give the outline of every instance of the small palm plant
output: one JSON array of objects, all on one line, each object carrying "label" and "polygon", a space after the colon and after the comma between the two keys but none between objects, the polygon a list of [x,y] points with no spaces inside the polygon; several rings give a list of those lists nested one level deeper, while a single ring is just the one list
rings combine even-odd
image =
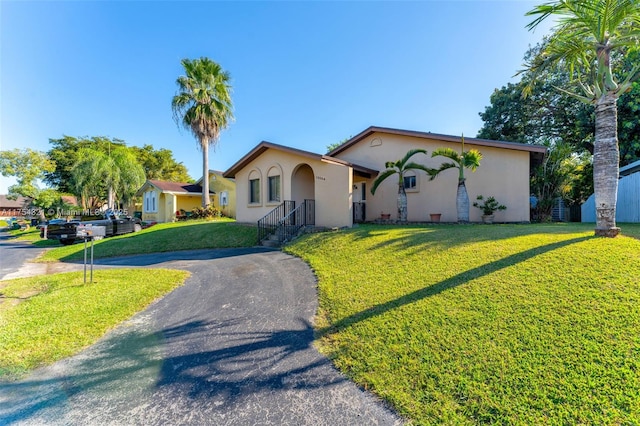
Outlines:
[{"label": "small palm plant", "polygon": [[409,161],[411,157],[419,153],[427,154],[427,151],[423,149],[413,149],[408,151],[403,158],[394,162],[389,161],[385,163],[386,170],[379,175],[374,182],[371,191],[372,195],[374,195],[379,185],[386,179],[394,174],[398,174],[398,220],[402,222],[407,222],[407,198],[404,183],[404,174],[410,170],[422,170],[428,173],[432,173],[432,170],[423,165],[412,162]]},{"label": "small palm plant", "polygon": [[496,200],[494,196],[490,196],[485,201],[484,196],[480,195],[476,197],[478,201],[474,202],[473,206],[478,208],[482,210],[484,216],[489,216],[493,215],[497,211],[501,211],[506,209],[507,207],[501,204]]},{"label": "small palm plant", "polygon": [[451,148],[438,148],[432,152],[432,157],[441,156],[448,158],[452,162],[445,162],[437,169],[432,169],[428,172],[430,176],[430,180],[434,180],[439,174],[445,170],[452,168],[457,168],[459,172],[456,203],[458,222],[469,222],[469,199],[465,184],[464,168],[468,168],[474,171],[479,167],[482,154],[477,150],[474,149],[464,152],[464,136],[462,136],[462,146],[460,154]]}]

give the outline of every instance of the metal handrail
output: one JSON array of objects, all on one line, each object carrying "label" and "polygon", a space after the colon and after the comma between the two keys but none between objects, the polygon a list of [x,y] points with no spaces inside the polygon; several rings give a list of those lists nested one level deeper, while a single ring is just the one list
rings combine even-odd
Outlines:
[{"label": "metal handrail", "polygon": [[271,211],[262,218],[258,220],[258,241],[261,241],[277,230],[280,219],[287,215],[295,206],[295,201],[286,200]]},{"label": "metal handrail", "polygon": [[271,235],[276,235],[279,243],[291,240],[303,226],[315,225],[315,200],[305,199],[299,206],[295,207],[295,202],[291,201],[286,201],[266,215],[258,221],[258,236],[260,242]]}]

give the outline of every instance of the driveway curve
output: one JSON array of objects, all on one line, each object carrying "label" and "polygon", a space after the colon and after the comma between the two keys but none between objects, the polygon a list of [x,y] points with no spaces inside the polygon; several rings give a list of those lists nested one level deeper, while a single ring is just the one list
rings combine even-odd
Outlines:
[{"label": "driveway curve", "polygon": [[75,356],[39,370],[22,381],[0,383],[0,424],[38,425],[99,424],[122,425],[395,425],[403,422],[374,397],[360,389],[342,375],[313,346],[312,320],[317,308],[316,280],[308,266],[301,260],[277,251],[254,248],[194,251],[98,260],[96,267],[131,266],[149,268],[149,279],[153,279],[153,267],[184,269],[192,273],[185,284],[109,333],[95,345]]}]

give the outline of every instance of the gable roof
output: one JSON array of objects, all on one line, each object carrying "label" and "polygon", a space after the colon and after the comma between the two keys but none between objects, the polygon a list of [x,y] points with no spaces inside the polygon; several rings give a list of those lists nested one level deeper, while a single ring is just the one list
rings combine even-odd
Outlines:
[{"label": "gable roof", "polygon": [[236,174],[254,160],[264,153],[268,148],[285,152],[319,161],[351,167],[357,172],[366,177],[373,177],[377,175],[379,171],[361,166],[336,158],[326,155],[319,154],[281,145],[265,141],[262,141],[248,153],[222,174],[227,178],[235,178]]},{"label": "gable roof", "polygon": [[29,207],[33,199],[26,197],[22,196],[18,196],[16,199],[12,199],[8,198],[8,195],[0,195],[0,207],[6,209],[20,209]]},{"label": "gable roof", "polygon": [[[457,136],[438,134],[433,133],[372,126],[371,126],[350,139],[327,154],[331,156],[337,155],[371,135],[375,133],[380,133],[413,137],[427,139],[433,139],[448,142],[461,142],[461,137]],[[532,157],[537,161],[541,161],[546,153],[546,147],[537,145],[526,144],[514,142],[498,141],[465,137],[465,142],[469,144],[515,150],[526,151],[530,152]]]},{"label": "gable roof", "polygon": [[[193,195],[202,194],[202,186],[196,184],[180,182],[175,182],[156,180],[147,180],[143,186],[137,191],[138,196],[146,186],[150,185],[154,187],[164,193],[183,194],[188,194]],[[216,193],[210,190],[209,193]]]}]

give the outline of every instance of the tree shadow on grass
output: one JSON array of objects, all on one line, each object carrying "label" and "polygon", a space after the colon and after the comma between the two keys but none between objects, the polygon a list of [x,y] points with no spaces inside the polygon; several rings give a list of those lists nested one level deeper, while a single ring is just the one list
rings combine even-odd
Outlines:
[{"label": "tree shadow on grass", "polygon": [[[362,225],[350,231],[355,240],[371,239],[373,237],[384,235],[386,239],[370,247],[374,249],[395,245],[401,249],[414,247],[420,244],[433,244],[443,249],[476,242],[493,241],[538,234],[570,234],[581,233],[592,229],[582,224],[553,224],[499,224],[487,225],[481,224],[403,225]],[[389,237],[389,234],[394,234],[394,237]]]},{"label": "tree shadow on grass", "polygon": [[158,410],[175,403],[176,398],[185,398],[189,406],[195,399],[222,416],[237,405],[259,393],[270,395],[274,392],[301,388],[310,389],[328,386],[346,380],[334,373],[329,361],[312,348],[313,330],[311,325],[303,319],[298,319],[299,327],[274,331],[247,331],[246,319],[235,319],[207,322],[194,319],[156,332],[146,332],[137,328],[120,327],[95,346],[77,356],[62,362],[55,368],[45,368],[34,373],[28,379],[12,382],[0,382],[0,424],[7,424],[47,416],[64,417],[69,407],[82,403],[87,411],[125,413],[141,406],[153,407]]},{"label": "tree shadow on grass", "polygon": [[445,291],[455,288],[472,280],[498,271],[505,268],[510,267],[539,255],[573,244],[594,238],[596,236],[585,236],[557,242],[542,246],[538,246],[474,268],[460,273],[452,277],[430,286],[420,289],[384,303],[379,304],[344,318],[322,329],[317,330],[317,335],[321,336],[334,333],[357,323],[420,300],[437,295]]}]

